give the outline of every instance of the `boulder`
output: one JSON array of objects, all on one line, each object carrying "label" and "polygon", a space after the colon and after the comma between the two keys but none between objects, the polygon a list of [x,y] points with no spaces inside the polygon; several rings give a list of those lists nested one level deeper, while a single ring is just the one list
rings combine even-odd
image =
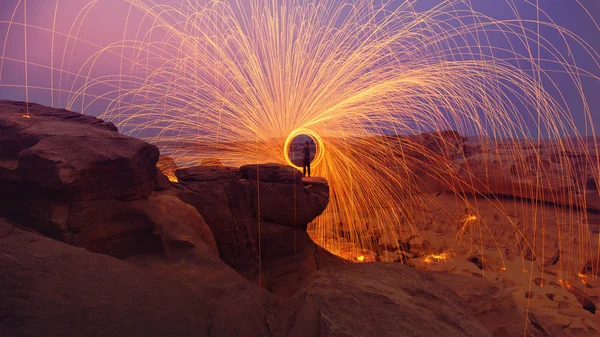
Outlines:
[{"label": "boulder", "polygon": [[[212,233],[210,229],[201,216],[195,208],[183,202],[177,197],[166,195],[155,195],[146,200],[137,200],[128,203],[132,208],[139,211],[153,223],[153,233],[161,238],[164,250],[167,256],[173,256],[179,252],[206,246],[211,253],[218,256],[218,249]],[[206,250],[202,249],[196,254],[206,254]]]},{"label": "boulder", "polygon": [[2,130],[0,160],[0,178],[7,187],[2,194],[18,196],[26,194],[41,195],[48,199],[63,201],[82,201],[107,198],[130,199],[150,196],[153,190],[153,184],[156,174],[156,163],[158,159],[158,148],[140,140],[119,134],[112,124],[108,124],[89,116],[80,117],[75,113],[30,104],[30,118],[25,118],[13,110],[20,105],[12,106],[6,101],[0,101],[0,129]]},{"label": "boulder", "polygon": [[[208,230],[199,214],[181,201],[161,197],[150,198],[156,190],[168,189],[171,185],[156,168],[159,152],[157,147],[140,140],[119,134],[115,126],[96,118],[64,110],[45,107],[40,105],[6,101],[0,101],[0,208],[0,215],[24,224],[50,237],[94,251],[119,257],[148,252],[157,253],[165,252],[165,243],[161,239],[171,242],[175,239],[167,234],[171,229],[179,234],[174,237],[180,237],[183,231],[199,231],[199,238],[211,247],[216,248]],[[176,218],[168,218],[169,213],[182,215]],[[24,117],[24,111],[28,107],[30,117]]]}]

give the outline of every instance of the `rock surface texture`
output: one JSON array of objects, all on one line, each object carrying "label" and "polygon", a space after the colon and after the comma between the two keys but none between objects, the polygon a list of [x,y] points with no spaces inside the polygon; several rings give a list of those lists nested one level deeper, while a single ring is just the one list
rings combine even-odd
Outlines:
[{"label": "rock surface texture", "polygon": [[26,336],[129,336],[268,336],[279,329],[283,330],[280,336],[286,333],[285,325],[293,323],[293,314],[272,295],[259,289],[229,268],[205,247],[203,257],[195,263],[186,265],[152,262],[148,267],[143,261],[127,262],[55,241],[0,219],[0,335],[13,337]]},{"label": "rock surface texture", "polygon": [[[526,320],[516,311],[509,315],[514,303],[506,300],[505,293],[490,298],[484,305],[457,286],[469,280],[453,280],[453,274],[438,278],[400,264],[347,264],[317,246],[306,233],[306,226],[327,207],[330,189],[323,178],[302,179],[295,169],[275,164],[251,165],[231,169],[213,161],[202,166],[166,172],[173,185],[157,169],[158,149],[153,145],[119,134],[113,125],[91,117],[37,105],[0,101],[0,286],[0,336],[128,336],[287,336],[291,337],[344,336],[432,336],[512,336],[514,325]],[[504,326],[490,320],[490,312],[505,312],[510,321]],[[436,151],[437,137],[426,138],[431,149],[454,159],[451,148]],[[478,294],[496,287],[479,279]],[[569,302],[557,298],[562,311],[572,310]],[[595,301],[587,292],[582,294],[582,301]],[[578,323],[570,323],[570,329],[580,329]],[[29,118],[22,117],[27,107]]]},{"label": "rock surface texture", "polygon": [[399,264],[383,264],[345,265],[319,271],[307,282],[307,286],[290,299],[283,300],[257,287],[210,254],[190,263],[141,259],[122,261],[49,239],[12,223],[0,219],[0,304],[0,336],[39,336],[42,330],[44,336],[183,336],[233,336],[316,337],[320,336],[467,337],[492,336],[457,295],[425,274]]},{"label": "rock surface texture", "polygon": [[221,258],[232,267],[251,280],[279,295],[291,295],[308,275],[325,266],[345,263],[313,243],[306,231],[308,223],[324,211],[329,200],[329,188],[326,181],[320,178],[302,179],[301,174],[294,168],[276,164],[245,165],[239,169],[221,166],[201,166],[175,171],[180,184],[170,191],[197,209],[211,229],[218,246]]},{"label": "rock surface texture", "polygon": [[[397,159],[404,162],[397,170],[398,175],[417,183],[411,184],[412,190],[399,192],[397,197],[409,207],[410,221],[395,228],[389,227],[386,232],[371,230],[365,225],[376,220],[366,217],[349,229],[339,233],[331,231],[323,242],[338,242],[348,251],[355,252],[360,248],[346,238],[359,237],[374,244],[360,252],[369,261],[398,261],[423,269],[453,274],[453,280],[437,275],[436,280],[449,286],[470,305],[472,311],[494,336],[558,336],[583,337],[600,335],[600,322],[596,314],[600,301],[599,266],[598,262],[600,217],[598,179],[600,167],[597,150],[600,139],[520,140],[475,138],[468,139],[454,132],[437,132],[417,136],[385,137]],[[398,214],[406,211],[398,202]]]},{"label": "rock surface texture", "polygon": [[[0,215],[26,225],[50,237],[97,252],[122,257],[137,253],[156,252],[164,249],[160,239],[164,234],[160,221],[172,210],[186,209],[187,205],[178,199],[152,198],[148,199],[159,186],[157,179],[161,176],[156,167],[160,152],[156,147],[143,141],[120,134],[112,123],[106,123],[98,119],[65,110],[57,110],[34,104],[29,104],[29,118],[24,117],[25,103],[0,101],[0,197]],[[189,219],[185,224],[205,233],[208,229],[200,216],[196,213],[194,225]],[[159,216],[157,209],[161,209],[164,213]],[[163,203],[168,202],[168,209]]]},{"label": "rock surface texture", "polygon": [[299,296],[305,298],[316,305],[321,310],[321,336],[475,336],[488,337],[493,335],[478,321],[472,319],[473,313],[468,309],[468,305],[455,293],[443,284],[435,282],[431,276],[401,264],[381,263],[366,263],[329,268],[317,272],[306,287],[301,290]]}]

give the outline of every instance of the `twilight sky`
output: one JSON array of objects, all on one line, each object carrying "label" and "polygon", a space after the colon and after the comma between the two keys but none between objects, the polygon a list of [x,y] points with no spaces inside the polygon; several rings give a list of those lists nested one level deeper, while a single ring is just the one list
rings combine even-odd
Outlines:
[{"label": "twilight sky", "polygon": [[[77,18],[89,1],[77,0],[27,0],[27,56],[29,64],[27,78],[29,101],[65,108],[71,91],[79,89],[83,82],[75,81],[60,70],[77,71],[83,67],[86,60],[102,47],[124,39],[133,39],[138,27],[143,20],[143,14],[138,11],[129,12],[130,6],[123,0],[98,0],[88,15]],[[24,34],[23,23],[25,19],[24,0],[0,0],[0,95],[0,99],[25,100]],[[600,51],[600,31],[594,20],[600,21],[600,0],[538,0],[541,8],[554,23],[573,32],[596,51]],[[578,66],[592,73],[596,78],[583,77],[582,85],[591,110],[594,127],[600,131],[600,68],[597,63],[600,59],[587,56],[583,49],[573,45],[572,53]],[[515,15],[511,7],[514,2],[521,19],[535,19],[537,12],[531,5],[537,0],[464,0],[471,3],[474,9],[496,19],[514,19]],[[578,129],[583,132],[586,124],[580,96],[575,87],[566,85],[560,91],[570,108]],[[120,64],[119,58],[105,55],[97,61],[91,73],[84,75],[97,78],[108,72],[114,72]],[[542,27],[541,36],[567,56],[569,52],[556,31]],[[417,0],[414,5],[415,11],[422,11],[439,4],[439,0]],[[560,83],[569,82],[568,76],[556,74],[555,80]],[[153,0],[155,4],[179,2],[172,0]],[[102,113],[101,108],[85,112],[97,115]],[[69,39],[67,35],[79,37],[80,41]],[[498,44],[506,44],[505,40],[499,39]],[[73,105],[73,110],[78,110],[77,105]],[[535,24],[527,26],[536,29]],[[405,1],[392,1],[400,4]],[[130,27],[125,30],[126,22]],[[495,44],[492,36],[491,44]],[[548,21],[548,17],[541,20]]]}]

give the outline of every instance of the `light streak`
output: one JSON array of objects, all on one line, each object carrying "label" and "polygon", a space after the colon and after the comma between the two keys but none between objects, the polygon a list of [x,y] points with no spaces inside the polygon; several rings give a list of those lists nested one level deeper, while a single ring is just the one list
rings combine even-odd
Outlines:
[{"label": "light streak", "polygon": [[455,254],[453,252],[447,251],[449,252],[444,252],[437,254],[430,254],[426,255],[423,259],[423,262],[429,263],[436,262],[445,262],[450,261]]}]

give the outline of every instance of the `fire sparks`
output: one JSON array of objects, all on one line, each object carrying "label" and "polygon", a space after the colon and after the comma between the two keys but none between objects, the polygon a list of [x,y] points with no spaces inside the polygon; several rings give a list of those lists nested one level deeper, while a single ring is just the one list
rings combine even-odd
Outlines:
[{"label": "fire sparks", "polygon": [[424,263],[442,262],[446,262],[451,260],[454,255],[454,253],[449,251],[448,252],[444,252],[437,254],[432,254],[426,255],[423,259]]},{"label": "fire sparks", "polygon": [[467,210],[465,214],[460,218],[459,223],[459,228],[457,232],[455,240],[460,243],[462,240],[462,238],[468,228],[472,233],[474,222],[478,219],[477,215],[473,214],[472,214]]},{"label": "fire sparks", "polygon": [[358,263],[359,262],[364,262],[365,260],[365,256],[363,255],[359,256],[357,258]]},{"label": "fire sparks", "polygon": [[574,291],[573,290],[573,287],[569,281],[567,280],[559,279],[558,282],[561,287],[566,289],[570,292]]},{"label": "fire sparks", "polygon": [[473,221],[478,219],[479,218],[475,215],[472,215],[468,216],[463,220],[468,221]]}]

